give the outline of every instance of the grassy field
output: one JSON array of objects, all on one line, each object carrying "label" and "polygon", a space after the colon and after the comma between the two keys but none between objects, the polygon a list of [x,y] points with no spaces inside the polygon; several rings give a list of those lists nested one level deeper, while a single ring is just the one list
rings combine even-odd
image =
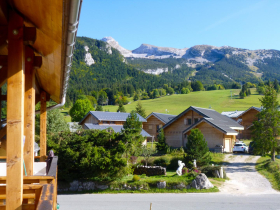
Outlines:
[{"label": "grassy field", "polygon": [[[232,100],[230,90],[203,91],[197,92],[192,92],[189,94],[181,94],[162,97],[157,99],[143,100],[141,102],[146,111],[147,115],[153,112],[166,113],[167,108],[168,113],[176,115],[180,113],[190,106],[195,106],[205,108],[212,108],[219,112],[226,111],[243,110],[247,110],[249,107],[254,106],[260,107],[260,103],[259,98],[263,97],[257,94],[256,88],[251,89],[252,95],[243,99],[239,99],[239,94],[240,90],[236,89],[232,90]],[[124,106],[127,113],[135,109],[137,102],[132,102],[129,104]],[[109,105],[103,108],[112,112],[116,112],[118,106]]]},{"label": "grassy field", "polygon": [[276,190],[280,191],[280,169],[279,171],[280,163],[280,159],[276,159],[276,161],[275,162],[271,162],[269,155],[264,157],[260,157],[257,162],[256,169],[259,173],[266,177],[270,182],[273,188]]}]

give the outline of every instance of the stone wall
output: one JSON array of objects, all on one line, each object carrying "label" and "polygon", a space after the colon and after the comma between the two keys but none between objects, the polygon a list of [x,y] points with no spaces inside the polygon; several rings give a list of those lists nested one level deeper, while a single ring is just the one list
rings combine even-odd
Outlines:
[{"label": "stone wall", "polygon": [[139,175],[146,174],[148,176],[162,175],[166,175],[166,168],[159,166],[138,166],[138,167],[134,169],[134,174]]}]

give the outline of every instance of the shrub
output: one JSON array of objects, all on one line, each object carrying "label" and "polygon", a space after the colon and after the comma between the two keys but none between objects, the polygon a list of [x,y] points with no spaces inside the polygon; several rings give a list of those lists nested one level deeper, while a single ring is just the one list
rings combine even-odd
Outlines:
[{"label": "shrub", "polygon": [[137,158],[139,157],[135,156],[131,156],[130,158],[130,162],[133,164],[136,164],[137,162]]},{"label": "shrub", "polygon": [[184,159],[181,157],[173,157],[170,161],[170,163],[167,167],[168,170],[175,170],[179,167],[178,162],[178,161]]},{"label": "shrub", "polygon": [[[221,166],[215,166],[207,165],[209,166],[205,166],[201,168],[201,172],[203,173],[208,177],[216,177],[216,173],[215,172],[216,170],[220,170]],[[223,170],[223,176],[224,174],[223,178],[226,179],[226,173],[224,169]]]},{"label": "shrub", "polygon": [[191,167],[193,164],[194,159],[195,159],[198,166],[208,165],[209,164],[211,160],[211,156],[209,150],[209,149],[202,133],[199,129],[192,129],[190,134],[188,137],[188,141],[186,145],[187,148],[186,151],[187,154],[185,160],[186,164]]},{"label": "shrub", "polygon": [[160,129],[158,137],[158,142],[156,146],[156,147],[158,151],[162,151],[166,152],[166,150],[168,146],[167,146],[165,137],[163,129]]},{"label": "shrub", "polygon": [[182,174],[185,175],[183,174],[188,174],[189,173],[189,169],[185,167],[182,169]]},{"label": "shrub", "polygon": [[138,175],[134,175],[132,179],[132,181],[135,181],[133,182],[138,181],[140,180],[140,178]]},{"label": "shrub", "polygon": [[154,165],[158,166],[167,167],[169,164],[170,163],[169,158],[165,157],[161,157],[154,160]]},{"label": "shrub", "polygon": [[[149,160],[148,158],[147,165],[148,166],[154,166],[154,159],[150,158]],[[143,159],[139,162],[141,162],[141,165],[146,165],[146,161]]]}]

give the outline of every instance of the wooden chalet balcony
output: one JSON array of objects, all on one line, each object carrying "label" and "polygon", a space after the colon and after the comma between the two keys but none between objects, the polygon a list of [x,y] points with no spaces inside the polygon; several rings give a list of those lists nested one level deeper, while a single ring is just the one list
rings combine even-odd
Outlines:
[{"label": "wooden chalet balcony", "polygon": [[[46,210],[57,209],[57,164],[58,158],[56,155],[52,160],[49,171],[46,175],[23,176],[23,183],[22,210]],[[0,210],[6,210],[6,182],[7,176],[0,176]],[[7,157],[2,156],[1,159],[5,159]]]},{"label": "wooden chalet balcony", "polygon": [[[48,174],[39,175],[35,169],[45,161],[47,152],[47,138],[46,131],[47,111],[64,105],[70,74],[73,53],[78,26],[82,0],[0,0],[0,101],[6,101],[7,107],[6,125],[3,129],[0,121],[0,135],[1,147],[0,156],[5,156],[0,159],[6,159],[6,162],[0,161],[0,209],[15,210],[30,209],[47,210],[56,209],[57,201],[57,157],[53,158]],[[35,122],[35,113],[40,114],[40,160],[41,164],[34,162]],[[7,85],[7,95],[1,95],[1,89],[3,85]],[[47,108],[47,103],[50,99],[58,104]],[[40,111],[35,111],[35,105],[40,101]],[[26,171],[24,171],[23,163],[25,163]],[[2,118],[0,109],[0,119]]]}]

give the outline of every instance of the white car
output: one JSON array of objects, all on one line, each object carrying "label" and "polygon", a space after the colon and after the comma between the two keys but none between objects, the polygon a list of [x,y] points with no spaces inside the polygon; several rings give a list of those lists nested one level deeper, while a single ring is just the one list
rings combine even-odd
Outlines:
[{"label": "white car", "polygon": [[233,148],[233,153],[236,152],[242,152],[247,153],[248,151],[248,146],[244,143],[238,142],[240,143],[235,143],[234,147]]}]

